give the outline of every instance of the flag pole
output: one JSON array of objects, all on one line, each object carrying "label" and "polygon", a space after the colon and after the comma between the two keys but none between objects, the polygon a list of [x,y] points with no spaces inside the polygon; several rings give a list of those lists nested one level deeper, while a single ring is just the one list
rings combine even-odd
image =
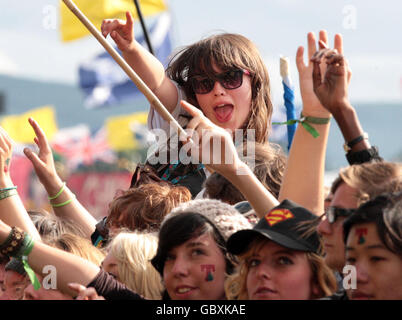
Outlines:
[{"label": "flag pole", "polygon": [[[294,93],[292,84],[290,76],[289,65],[289,58],[280,56],[280,73],[282,78],[282,82],[284,90],[284,99],[286,110],[287,116],[287,120],[296,119],[296,112],[294,104]],[[296,122],[295,124],[287,124],[288,138],[288,151],[290,149],[293,139],[297,126]]]},{"label": "flag pole", "polygon": [[127,63],[109,43],[103,36],[71,0],[62,0],[64,3],[71,11],[85,26],[90,32],[100,43],[105,49],[126,73],[138,88],[145,96],[150,103],[157,111],[163,118],[166,121],[175,127],[178,132],[186,137],[188,136],[184,130],[160,101],[157,97]]},{"label": "flag pole", "polygon": [[155,55],[154,52],[148,33],[143,17],[140,6],[138,2],[138,0],[134,0],[134,2],[137,12],[142,28],[144,36],[145,39],[150,53],[154,55]]}]

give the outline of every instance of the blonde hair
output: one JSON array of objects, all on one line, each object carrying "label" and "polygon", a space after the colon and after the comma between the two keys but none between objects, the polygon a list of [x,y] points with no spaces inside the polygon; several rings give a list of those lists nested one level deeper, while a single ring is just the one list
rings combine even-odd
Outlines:
[{"label": "blonde hair", "polygon": [[90,240],[71,233],[67,233],[55,238],[49,239],[46,243],[51,246],[73,254],[80,257],[85,259],[99,266],[100,266],[105,257],[105,253],[100,249],[96,248],[91,242]]},{"label": "blonde hair", "polygon": [[[250,243],[249,248],[246,252],[238,256],[239,260],[239,263],[235,272],[226,279],[225,288],[226,297],[230,300],[249,300],[247,289],[247,279],[249,268],[247,263],[248,259],[260,251],[265,244],[270,240],[262,236],[258,236]],[[331,295],[337,290],[337,285],[335,277],[332,271],[325,263],[323,258],[317,254],[312,252],[305,252],[308,261],[310,266],[312,277],[312,283],[317,285],[319,290],[319,295],[311,295],[311,299],[321,298],[322,297]]]},{"label": "blonde hair", "polygon": [[[402,190],[402,164],[394,162],[382,162],[372,162],[349,166],[341,170],[339,174],[339,178],[333,184],[339,186],[341,180],[342,181],[356,190],[356,197],[358,206],[363,203],[373,199],[383,193],[393,193]],[[332,191],[334,194],[336,187]]]},{"label": "blonde hair", "polygon": [[158,236],[154,233],[129,232],[124,231],[115,236],[108,247],[109,253],[113,255],[118,262],[118,270],[120,279],[127,287],[141,295],[147,299],[160,300],[162,292],[164,288],[162,284],[161,276],[152,265],[150,261],[156,254],[158,243]]}]

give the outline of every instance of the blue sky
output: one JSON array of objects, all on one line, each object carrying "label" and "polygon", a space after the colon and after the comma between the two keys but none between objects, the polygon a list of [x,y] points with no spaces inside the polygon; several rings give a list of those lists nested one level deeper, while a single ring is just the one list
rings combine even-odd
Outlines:
[{"label": "blue sky", "polygon": [[[331,41],[335,33],[342,33],[344,37],[345,49],[353,73],[350,93],[351,101],[381,102],[386,101],[402,103],[402,44],[400,33],[402,29],[402,2],[394,0],[375,1],[371,0],[342,1],[314,0],[251,0],[247,1],[231,0],[205,0],[201,1],[183,0],[170,0],[169,4],[173,15],[175,42],[175,46],[190,44],[217,31],[224,31],[241,33],[255,42],[266,62],[272,79],[274,102],[280,100],[282,93],[279,72],[279,55],[289,56],[292,63],[291,67],[292,77],[297,87],[297,73],[294,58],[297,47],[306,44],[306,34],[310,31],[317,32],[324,27],[329,32]],[[77,80],[77,67],[84,59],[88,59],[104,49],[91,37],[69,43],[61,43],[58,28],[44,29],[43,24],[49,8],[54,8],[58,14],[59,0],[15,1],[0,0],[2,5],[0,24],[0,73],[20,76],[49,81],[65,82],[74,84]],[[56,24],[60,23],[56,15]],[[299,102],[300,95],[295,95]]]}]

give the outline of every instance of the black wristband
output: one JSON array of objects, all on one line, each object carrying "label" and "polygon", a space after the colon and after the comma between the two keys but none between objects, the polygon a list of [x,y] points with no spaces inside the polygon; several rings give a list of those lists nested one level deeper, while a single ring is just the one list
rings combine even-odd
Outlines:
[{"label": "black wristband", "polygon": [[365,131],[363,134],[352,140],[344,143],[343,147],[346,153],[348,153],[354,145],[355,145],[365,139],[368,139],[368,135]]},{"label": "black wristband", "polygon": [[349,152],[345,155],[350,165],[357,164],[359,164],[372,161],[383,161],[383,159],[379,156],[378,147],[374,146],[373,146],[369,149],[365,149],[360,151],[354,152]]},{"label": "black wristband", "polygon": [[362,136],[361,134],[360,136],[356,138],[349,142],[347,142],[347,145],[351,148],[359,142],[363,140],[364,138],[363,134]]}]

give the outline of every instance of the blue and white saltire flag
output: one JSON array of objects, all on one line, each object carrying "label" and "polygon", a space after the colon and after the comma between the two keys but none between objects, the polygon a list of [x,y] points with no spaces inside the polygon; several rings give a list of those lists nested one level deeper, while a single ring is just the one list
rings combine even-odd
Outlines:
[{"label": "blue and white saltire flag", "polygon": [[[297,119],[296,116],[296,110],[294,104],[294,89],[291,81],[289,69],[289,59],[286,57],[280,57],[280,71],[282,79],[284,90],[284,101],[286,109],[287,120]],[[297,123],[287,125],[288,133],[288,151],[290,149],[295,132],[297,127]]]},{"label": "blue and white saltire flag", "polygon": [[[79,84],[85,95],[84,105],[89,109],[115,105],[141,96],[142,94],[132,81],[108,53],[109,52],[105,52],[88,61],[83,63],[79,69]],[[172,50],[172,44],[170,31],[171,29],[171,18],[168,12],[163,12],[156,20],[149,30],[149,36],[156,56],[162,64],[166,65],[169,56]],[[145,37],[142,35],[135,39],[146,47]],[[121,54],[117,48],[115,49]]]}]

